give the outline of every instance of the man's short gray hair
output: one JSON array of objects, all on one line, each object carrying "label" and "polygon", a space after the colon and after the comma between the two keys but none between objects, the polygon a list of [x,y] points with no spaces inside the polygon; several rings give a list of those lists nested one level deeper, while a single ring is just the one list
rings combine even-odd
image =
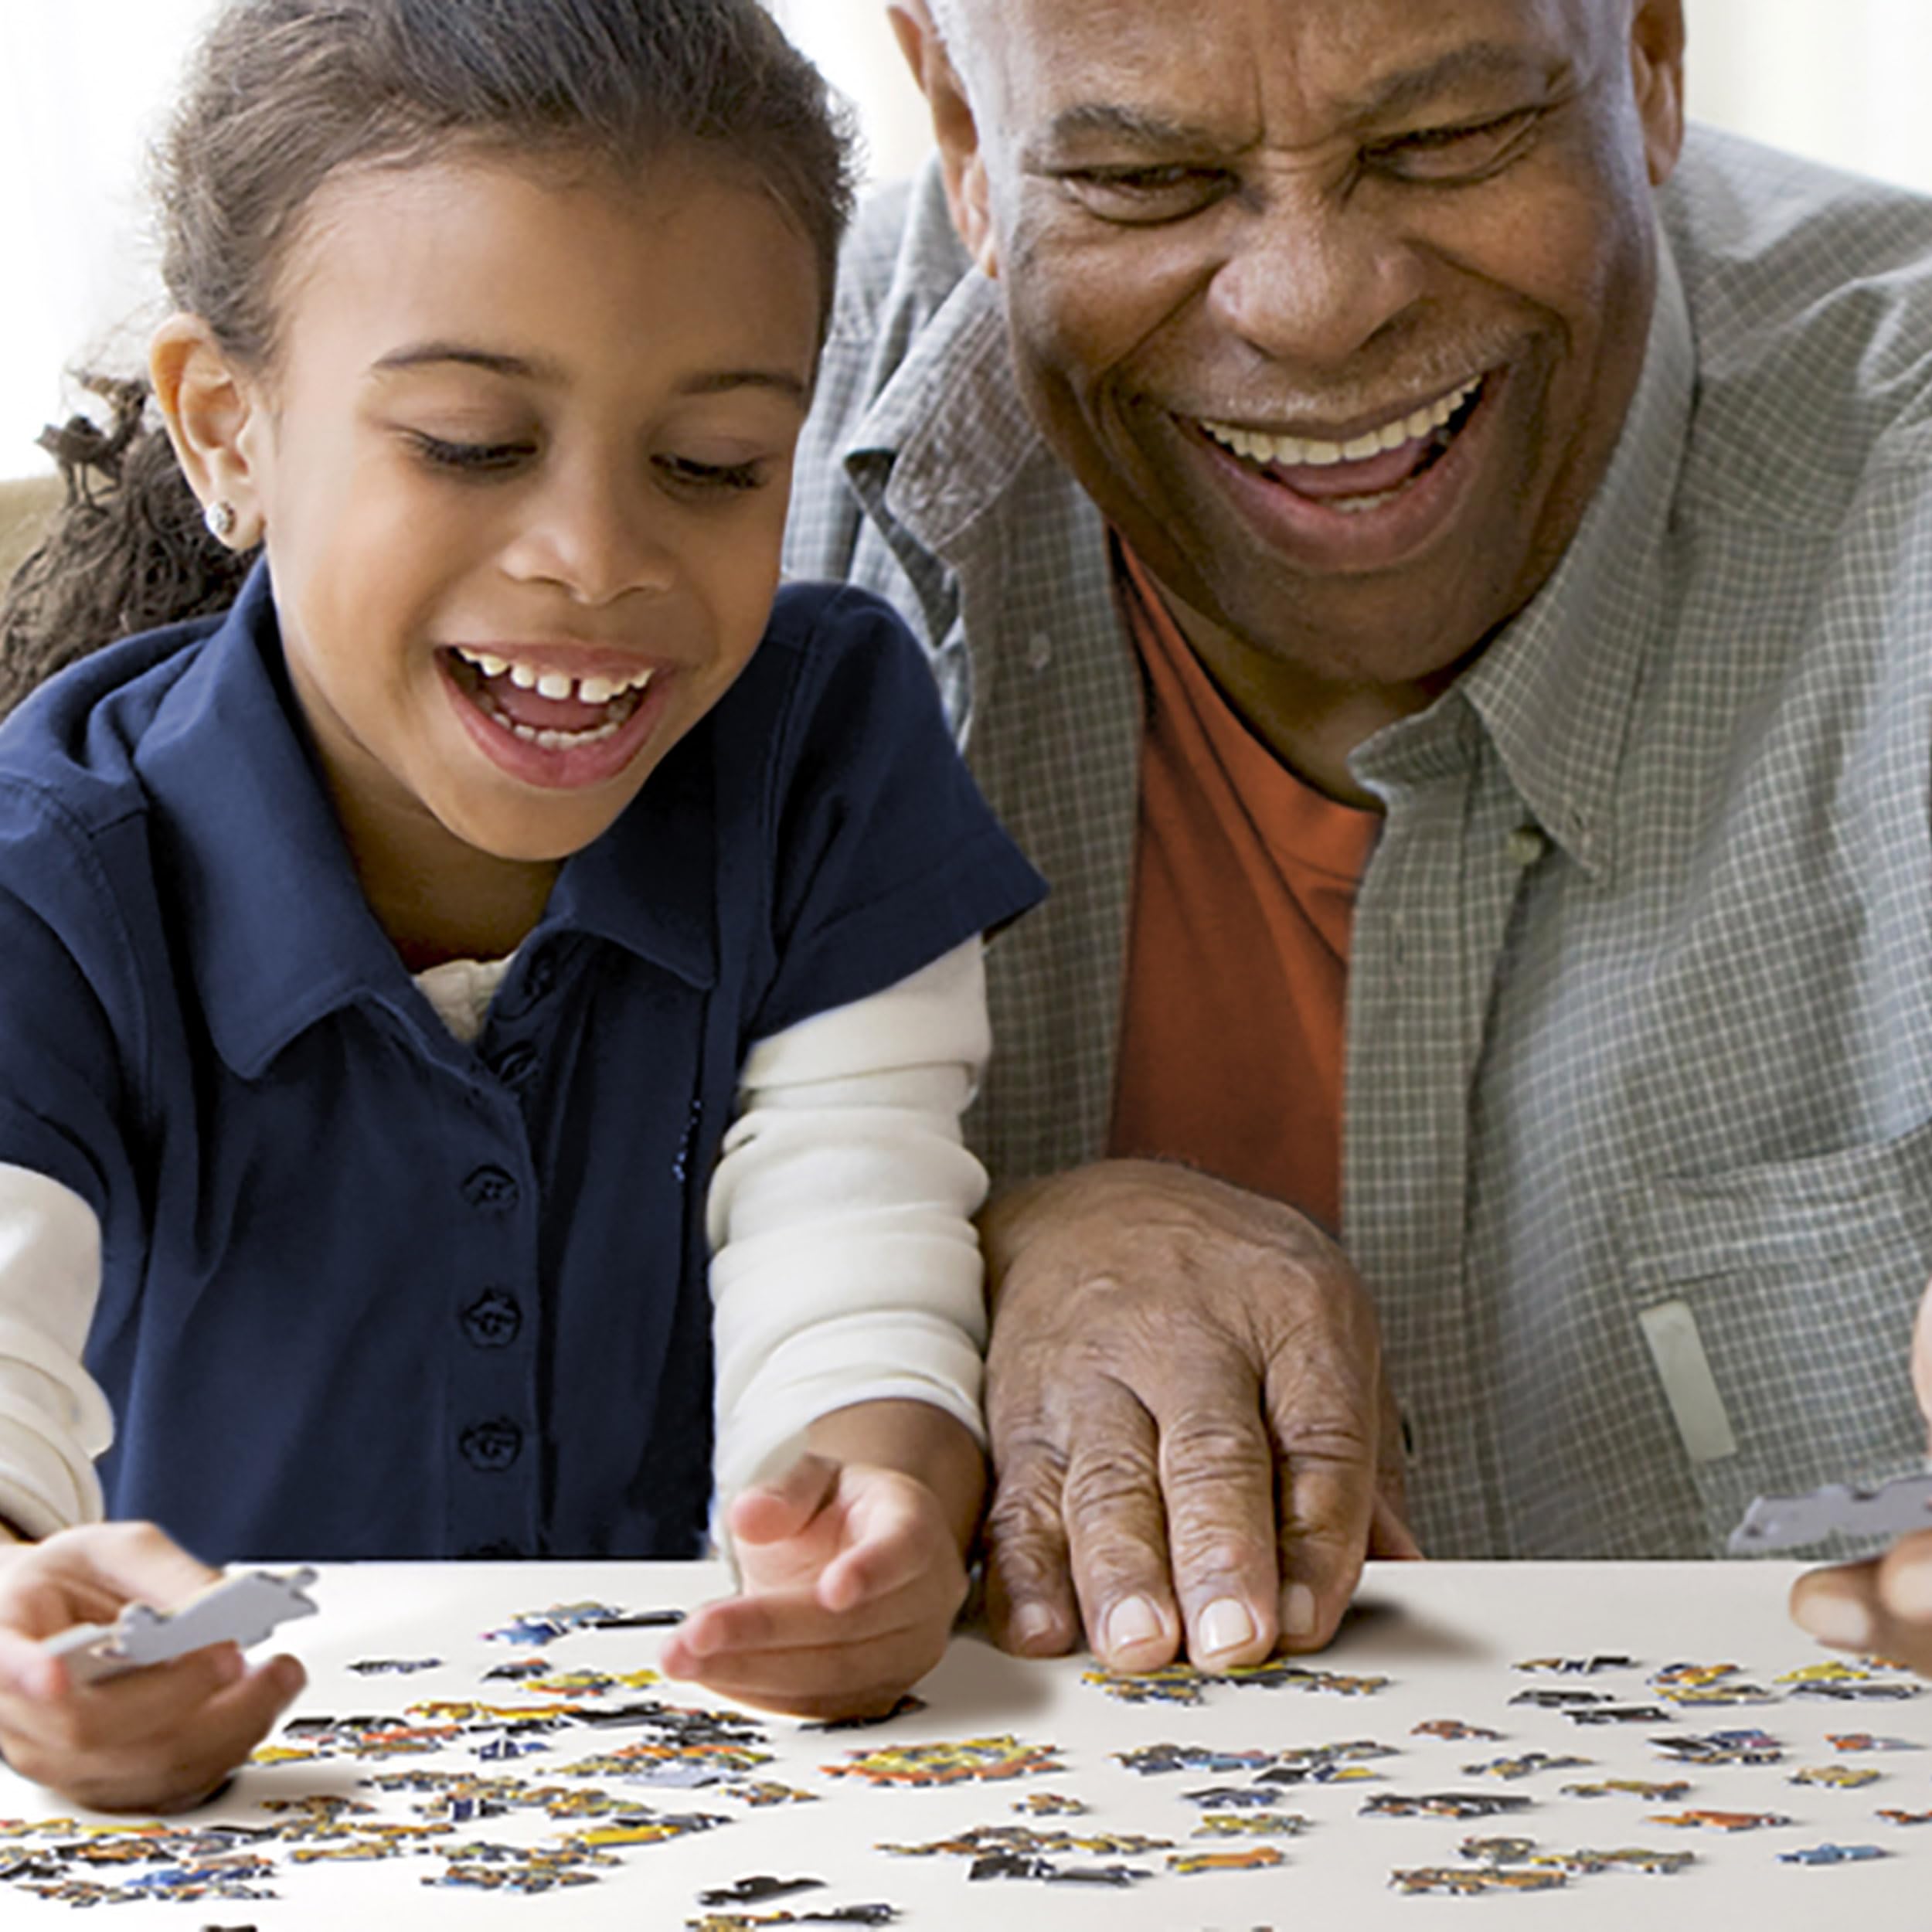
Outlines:
[{"label": "man's short gray hair", "polygon": [[927,0],[927,8],[940,38],[950,53],[957,55],[964,53],[965,38],[964,27],[964,0]]}]

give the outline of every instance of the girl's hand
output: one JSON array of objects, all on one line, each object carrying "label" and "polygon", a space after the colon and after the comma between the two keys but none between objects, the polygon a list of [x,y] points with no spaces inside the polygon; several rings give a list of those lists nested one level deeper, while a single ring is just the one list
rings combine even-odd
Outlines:
[{"label": "girl's hand", "polygon": [[111,1624],[132,1600],[173,1609],[219,1578],[150,1524],[113,1522],[63,1532],[39,1543],[0,1546],[0,1753],[13,1770],[87,1808],[104,1811],[171,1811],[186,1808],[212,1794],[266,1734],[306,1682],[299,1663],[284,1655],[251,1668],[233,1645],[220,1645],[92,1685],[72,1684],[65,1664],[41,1652],[39,1641],[80,1623]]},{"label": "girl's hand", "polygon": [[661,1657],[663,1670],[745,1702],[811,1718],[882,1715],[940,1658],[967,1590],[958,1537],[937,1493],[922,1480],[896,1469],[805,1454],[777,1480],[740,1494],[727,1515],[744,1585],[740,1596],[704,1607],[679,1628]]}]

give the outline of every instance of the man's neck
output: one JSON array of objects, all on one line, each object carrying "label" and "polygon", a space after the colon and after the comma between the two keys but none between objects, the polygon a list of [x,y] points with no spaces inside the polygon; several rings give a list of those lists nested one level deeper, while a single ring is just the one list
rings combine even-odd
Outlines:
[{"label": "man's neck", "polygon": [[1163,593],[1183,635],[1221,692],[1250,730],[1284,765],[1325,795],[1349,805],[1377,809],[1378,801],[1359,786],[1348,762],[1354,750],[1384,727],[1425,709],[1455,678],[1460,665],[1423,682],[1386,685],[1325,676],[1251,646],[1166,592]]}]

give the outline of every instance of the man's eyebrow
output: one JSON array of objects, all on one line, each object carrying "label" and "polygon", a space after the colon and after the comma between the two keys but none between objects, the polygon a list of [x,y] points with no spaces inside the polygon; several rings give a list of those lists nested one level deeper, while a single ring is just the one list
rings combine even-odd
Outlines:
[{"label": "man's eyebrow", "polygon": [[[1387,77],[1348,105],[1345,113],[1352,122],[1398,117],[1461,87],[1529,84],[1546,90],[1559,84],[1573,70],[1570,62],[1541,58],[1522,47],[1495,43],[1477,43],[1451,49],[1434,61]],[[1128,104],[1095,100],[1077,104],[1056,115],[1046,129],[1044,146],[1050,148],[1095,136],[1154,151],[1218,148],[1226,137],[1213,128]]]},{"label": "man's eyebrow", "polygon": [[[375,373],[383,374],[406,372],[437,365],[451,364],[512,378],[555,382],[563,379],[560,367],[546,359],[491,350],[457,342],[430,341],[403,347],[382,356],[371,366]],[[700,372],[677,385],[681,394],[703,396],[747,388],[770,389],[804,405],[809,401],[810,387],[805,379],[787,369],[757,367],[725,368]]]},{"label": "man's eyebrow", "polygon": [[1461,87],[1529,86],[1544,91],[1556,90],[1573,72],[1573,63],[1540,56],[1521,46],[1493,43],[1476,43],[1452,49],[1434,61],[1392,76],[1372,87],[1349,108],[1350,118],[1359,121],[1399,117]]},{"label": "man's eyebrow", "polygon": [[1122,104],[1094,101],[1078,104],[1056,115],[1046,130],[1046,146],[1074,142],[1083,137],[1098,136],[1150,149],[1162,150],[1214,145],[1217,138],[1202,125],[1179,121],[1153,111]]}]

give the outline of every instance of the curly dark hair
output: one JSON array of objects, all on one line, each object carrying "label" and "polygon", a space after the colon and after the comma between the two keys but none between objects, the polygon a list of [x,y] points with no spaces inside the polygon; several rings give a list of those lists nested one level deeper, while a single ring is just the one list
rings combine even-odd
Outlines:
[{"label": "curly dark hair", "polygon": [[[672,147],[713,148],[749,166],[811,244],[819,266],[821,328],[830,311],[838,252],[852,201],[852,148],[845,117],[815,72],[755,0],[228,0],[204,37],[154,165],[165,285],[175,307],[202,317],[225,351],[246,366],[273,366],[277,277],[306,209],[324,181],[344,166],[408,166],[461,145],[485,153],[583,157],[631,171]],[[141,383],[88,375],[80,379],[107,405],[107,427],[83,415],[43,435],[67,480],[67,505],[0,598],[0,713],[60,668],[119,636],[226,607],[250,564],[211,537]]]}]

